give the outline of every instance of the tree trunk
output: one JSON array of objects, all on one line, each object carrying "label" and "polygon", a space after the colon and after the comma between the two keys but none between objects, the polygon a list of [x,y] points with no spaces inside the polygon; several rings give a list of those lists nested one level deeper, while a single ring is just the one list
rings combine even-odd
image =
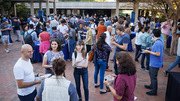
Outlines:
[{"label": "tree trunk", "polygon": [[176,50],[177,48],[176,47],[177,45],[175,44],[177,43],[176,40],[177,42],[176,38],[177,24],[177,22],[175,20],[174,25],[172,29],[172,37],[170,51],[170,55],[176,54]]}]

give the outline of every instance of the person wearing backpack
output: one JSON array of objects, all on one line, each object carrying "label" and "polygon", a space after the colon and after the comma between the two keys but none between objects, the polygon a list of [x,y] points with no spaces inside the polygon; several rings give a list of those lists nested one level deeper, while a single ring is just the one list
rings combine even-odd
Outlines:
[{"label": "person wearing backpack", "polygon": [[[35,42],[39,39],[37,39],[37,35],[35,31],[34,32],[34,28],[33,24],[31,24],[29,25],[30,29],[24,33],[24,40],[25,44],[28,44],[32,46],[32,47],[34,51],[35,46]],[[34,56],[30,59],[33,64],[34,62]]]},{"label": "person wearing backpack", "polygon": [[69,46],[70,50],[69,55],[70,62],[72,59],[72,53],[73,53],[76,46],[76,33],[75,29],[74,24],[70,23],[70,27],[69,38]]},{"label": "person wearing backpack", "polygon": [[84,42],[81,40],[79,40],[76,45],[76,47],[74,53],[72,55],[72,65],[74,69],[74,76],[76,85],[76,89],[79,97],[79,101],[82,101],[81,91],[80,87],[81,89],[80,85],[81,81],[80,82],[80,77],[82,77],[83,85],[84,89],[85,101],[88,101],[89,100],[89,96],[88,81],[88,67],[87,69],[88,65],[88,54],[86,53],[85,46]]},{"label": "person wearing backpack", "polygon": [[32,46],[32,47],[34,51],[35,43],[38,39],[37,38],[37,34],[34,30],[34,25],[32,24],[29,25],[30,29],[29,30],[25,32],[24,37],[25,44],[28,44]]},{"label": "person wearing backpack", "polygon": [[55,59],[59,58],[63,58],[64,60],[64,56],[61,45],[58,39],[57,38],[53,38],[52,40],[51,38],[49,50],[44,54],[43,60],[42,67],[45,68],[45,72],[46,74],[50,74],[54,75],[54,72],[52,70],[52,61]]},{"label": "person wearing backpack", "polygon": [[53,33],[52,38],[57,38],[59,41],[61,45],[62,48],[62,50],[65,45],[65,37],[63,35],[63,33],[62,33],[57,30],[57,27],[52,27],[52,29]]}]

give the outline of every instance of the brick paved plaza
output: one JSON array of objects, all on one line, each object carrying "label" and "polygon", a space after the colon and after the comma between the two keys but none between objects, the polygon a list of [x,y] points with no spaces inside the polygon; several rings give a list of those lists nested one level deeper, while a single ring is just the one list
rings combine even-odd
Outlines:
[{"label": "brick paved plaza", "polygon": [[[21,55],[20,53],[21,43],[22,42],[17,42],[13,41],[15,42],[13,44],[9,46],[11,50],[11,52],[9,53],[5,53],[4,51],[4,47],[2,43],[0,45],[0,91],[0,101],[18,101],[18,99],[16,91],[16,83],[14,79],[13,71],[13,67],[15,63]],[[137,71],[137,80],[135,92],[135,96],[138,97],[136,101],[163,101],[165,100],[165,96],[167,81],[167,77],[164,77],[163,75],[163,71],[168,68],[170,64],[174,61],[175,61],[175,56],[166,56],[164,53],[164,67],[159,70],[158,81],[158,96],[147,96],[145,93],[150,90],[148,90],[144,88],[144,85],[150,83],[149,76],[150,75],[146,72],[142,70],[140,70],[140,63],[136,63]],[[94,65],[91,63],[90,62],[88,66],[89,74],[89,85],[90,97],[90,101],[113,101],[113,97],[111,93],[107,93],[102,95],[100,94],[99,93],[99,89],[96,88],[95,90],[93,81],[94,81],[93,77],[94,73]],[[67,62],[66,76],[69,80],[74,82],[73,72],[73,68],[71,66],[71,62]],[[36,64],[33,64],[35,73],[44,73],[44,71],[41,65],[41,63],[35,63]],[[180,68],[176,67],[171,71],[173,71],[180,72]],[[109,61],[110,69],[113,69],[113,62]],[[134,59],[134,52],[129,52],[129,53]],[[15,40],[16,40],[16,37],[13,33],[12,35],[12,39]],[[110,58],[112,58],[114,53],[114,47],[112,52]],[[106,72],[105,75],[112,73],[114,72]],[[82,91],[82,95],[83,93],[83,89],[81,89]],[[133,39],[133,43],[134,45],[134,41]],[[39,85],[36,86],[39,87]]]}]

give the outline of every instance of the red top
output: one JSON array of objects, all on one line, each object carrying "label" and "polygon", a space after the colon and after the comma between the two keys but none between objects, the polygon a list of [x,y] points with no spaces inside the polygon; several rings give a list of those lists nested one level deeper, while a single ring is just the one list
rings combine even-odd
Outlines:
[{"label": "red top", "polygon": [[113,86],[114,84],[114,88],[115,90],[117,95],[122,96],[122,98],[123,99],[119,100],[114,97],[114,101],[134,101],[134,92],[136,84],[136,80],[137,76],[136,74],[129,76],[126,74],[117,74],[119,75],[115,78],[114,82]]},{"label": "red top", "polygon": [[105,25],[99,25],[97,28],[98,33],[97,34],[97,39],[98,39],[100,34],[105,32],[106,30],[107,32],[107,29]]},{"label": "red top", "polygon": [[49,41],[50,39],[50,33],[49,33],[45,31],[43,31],[43,32],[39,34],[40,39],[41,37],[41,42],[45,41]]}]

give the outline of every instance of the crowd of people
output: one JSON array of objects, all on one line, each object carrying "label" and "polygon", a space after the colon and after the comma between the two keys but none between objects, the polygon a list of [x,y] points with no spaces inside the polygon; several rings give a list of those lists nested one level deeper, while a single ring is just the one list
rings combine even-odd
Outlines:
[{"label": "crowd of people", "polygon": [[[158,86],[157,81],[158,70],[163,66],[163,53],[166,49],[167,39],[173,24],[173,20],[169,19],[161,24],[158,19],[156,24],[154,20],[146,17],[146,19],[142,16],[137,18],[136,22],[132,26],[129,14],[125,17],[121,15],[113,17],[102,16],[98,18],[96,15],[89,17],[89,15],[85,16],[68,16],[62,15],[56,15],[45,18],[41,16],[40,18],[31,16],[27,19],[27,23],[23,24],[21,32],[21,22],[17,17],[13,17],[12,20],[6,17],[2,18],[1,31],[1,38],[5,47],[5,52],[10,53],[8,46],[11,40],[10,31],[13,30],[17,36],[17,42],[22,42],[21,56],[14,66],[14,74],[17,84],[17,92],[18,96],[21,101],[34,101],[35,96],[37,101],[49,101],[61,99],[64,101],[82,101],[81,88],[81,76],[82,78],[84,91],[85,101],[89,101],[88,76],[88,67],[89,53],[93,51],[94,53],[93,61],[95,69],[94,76],[94,88],[100,88],[99,94],[104,94],[108,92],[112,93],[114,97],[114,101],[133,101],[137,75],[136,74],[136,67],[134,61],[138,62],[141,55],[141,69],[149,73],[151,84],[143,86],[151,91],[145,93],[148,95],[157,95]],[[40,46],[39,51],[43,58],[42,65],[45,71],[45,74],[51,74],[51,77],[45,79],[35,80],[35,77],[40,75],[34,75],[32,63],[34,63],[33,56],[33,52],[36,41],[40,41]],[[76,86],[70,81],[65,78],[67,74],[65,73],[66,63],[65,64],[63,49],[66,42],[68,42],[69,50],[69,59],[66,61],[72,61],[72,68],[74,68],[73,74],[74,76]],[[134,60],[128,53],[128,45],[131,40],[131,34],[132,30],[136,32],[135,44],[136,50]],[[115,78],[112,87],[112,82],[104,79],[105,71],[112,72],[108,64],[109,60],[114,61],[114,73],[113,77]],[[179,37],[176,61],[164,73],[166,77],[170,70],[180,63],[180,39]],[[35,85],[41,83],[38,93],[36,90]],[[180,22],[179,20],[177,35],[180,35]],[[110,54],[115,54],[112,59],[109,58]],[[112,53],[112,47],[115,46],[115,52]],[[146,59],[146,67],[144,64],[144,59]],[[98,80],[98,73],[99,75],[99,83]]]}]

